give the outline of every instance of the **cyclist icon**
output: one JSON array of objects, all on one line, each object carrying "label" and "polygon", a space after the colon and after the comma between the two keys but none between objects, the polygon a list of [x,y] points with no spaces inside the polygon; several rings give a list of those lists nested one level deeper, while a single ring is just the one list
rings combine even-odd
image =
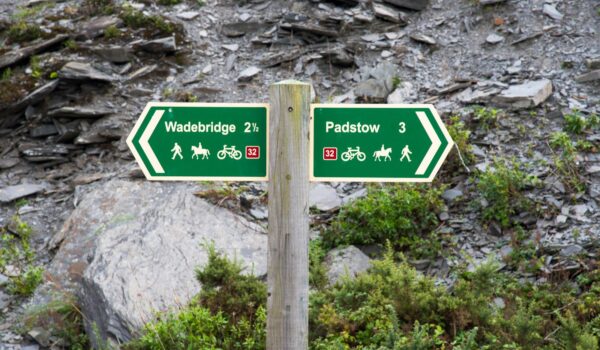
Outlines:
[{"label": "cyclist icon", "polygon": [[224,158],[229,157],[235,160],[237,160],[241,159],[242,155],[242,154],[240,150],[235,150],[236,146],[232,145],[232,146],[228,148],[227,145],[224,145],[222,150],[218,151],[217,156],[218,159],[221,160],[226,159]]},{"label": "cyclist icon", "polygon": [[360,147],[358,146],[354,149],[350,148],[349,146],[347,151],[342,153],[341,156],[342,161],[346,162],[352,160],[356,157],[358,161],[362,162],[366,159],[366,155],[364,152],[360,151]]}]

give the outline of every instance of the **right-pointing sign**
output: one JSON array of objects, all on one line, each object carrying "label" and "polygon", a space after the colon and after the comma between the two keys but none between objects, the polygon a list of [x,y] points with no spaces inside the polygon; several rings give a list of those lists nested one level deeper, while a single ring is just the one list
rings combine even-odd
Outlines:
[{"label": "right-pointing sign", "polygon": [[433,105],[351,105],[313,104],[311,108],[311,145],[310,176],[312,181],[431,182],[454,144]]}]

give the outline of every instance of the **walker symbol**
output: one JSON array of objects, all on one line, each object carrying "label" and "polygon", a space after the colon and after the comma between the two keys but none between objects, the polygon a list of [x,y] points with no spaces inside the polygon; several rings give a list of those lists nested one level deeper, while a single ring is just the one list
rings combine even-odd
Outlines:
[{"label": "walker symbol", "polygon": [[171,152],[173,152],[172,160],[175,160],[176,157],[180,157],[180,159],[183,159],[182,153],[182,149],[181,148],[177,142],[176,141],[172,149],[171,148]]}]

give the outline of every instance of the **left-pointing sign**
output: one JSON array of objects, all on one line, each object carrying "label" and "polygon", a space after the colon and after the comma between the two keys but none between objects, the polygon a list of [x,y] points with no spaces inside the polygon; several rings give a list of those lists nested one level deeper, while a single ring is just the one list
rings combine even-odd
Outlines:
[{"label": "left-pointing sign", "polygon": [[199,103],[153,103],[148,103],[126,141],[146,177],[151,180],[173,180],[187,181],[191,180],[238,181],[268,181],[268,104],[221,104]]}]

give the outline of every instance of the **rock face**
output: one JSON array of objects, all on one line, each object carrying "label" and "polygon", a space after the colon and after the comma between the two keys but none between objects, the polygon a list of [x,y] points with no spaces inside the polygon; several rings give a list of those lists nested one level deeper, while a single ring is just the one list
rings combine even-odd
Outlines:
[{"label": "rock face", "polygon": [[[207,262],[206,249],[201,245],[213,242],[216,248],[230,257],[239,259],[248,267],[246,271],[258,275],[266,274],[267,237],[259,227],[225,209],[216,207],[193,195],[197,187],[187,184],[168,184],[114,180],[104,184],[86,195],[59,232],[50,243],[51,247],[63,242],[48,271],[50,283],[41,288],[40,294],[52,295],[52,286],[69,290],[81,296],[82,310],[86,320],[86,329],[91,336],[95,326],[100,337],[111,342],[122,342],[131,339],[137,330],[154,317],[155,313],[186,304],[201,288],[195,277],[194,270]],[[36,295],[37,301],[43,300],[43,295]]]},{"label": "rock face", "polygon": [[21,185],[7,186],[9,187],[0,188],[0,203],[8,203],[14,200],[21,198],[43,191],[47,187],[42,184],[19,184]]},{"label": "rock face", "polygon": [[385,0],[385,2],[401,7],[413,10],[422,10],[426,8],[428,4],[429,0]]},{"label": "rock face", "polygon": [[116,79],[92,67],[89,63],[74,62],[70,62],[65,64],[58,73],[60,78],[72,80],[93,80],[105,82],[111,82]]},{"label": "rock face", "polygon": [[518,85],[514,85],[503,91],[493,100],[497,103],[511,107],[515,109],[522,109],[531,108],[537,106],[546,100],[552,93],[552,82],[548,78],[535,81],[531,81]]},{"label": "rock face", "polygon": [[330,186],[323,184],[319,183],[312,188],[309,194],[309,201],[310,207],[314,207],[321,211],[329,211],[338,209],[341,206],[342,202],[341,198],[338,195],[336,190]]},{"label": "rock face", "polygon": [[350,246],[341,249],[337,248],[330,251],[327,255],[324,262],[327,269],[327,274],[330,284],[334,284],[347,274],[351,277],[354,277],[360,273],[364,272],[371,267],[371,263],[369,257],[356,247],[354,246]]}]

